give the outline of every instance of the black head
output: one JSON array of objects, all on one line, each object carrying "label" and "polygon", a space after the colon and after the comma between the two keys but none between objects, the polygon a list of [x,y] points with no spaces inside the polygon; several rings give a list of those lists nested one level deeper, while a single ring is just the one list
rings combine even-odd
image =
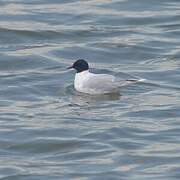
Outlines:
[{"label": "black head", "polygon": [[85,71],[89,69],[89,65],[88,64],[85,60],[81,59],[80,59],[75,62],[74,63],[71,67],[68,67],[68,69],[69,69],[73,68],[77,70],[77,73]]}]

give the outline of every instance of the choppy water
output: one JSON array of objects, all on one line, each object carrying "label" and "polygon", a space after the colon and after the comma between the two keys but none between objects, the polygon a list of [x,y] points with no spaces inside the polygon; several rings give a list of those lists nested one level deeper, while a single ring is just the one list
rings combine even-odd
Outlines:
[{"label": "choppy water", "polygon": [[[105,179],[140,180],[156,179],[161,180],[180,179],[180,0],[86,0],[26,0],[0,0],[0,7],[0,180],[57,180],[62,179],[94,180]],[[89,61],[94,72],[107,72],[122,77],[137,77],[146,78],[147,82],[135,84],[121,90],[121,96],[99,96],[95,97],[77,93],[73,87],[74,72],[65,69],[78,58],[83,58]]]}]

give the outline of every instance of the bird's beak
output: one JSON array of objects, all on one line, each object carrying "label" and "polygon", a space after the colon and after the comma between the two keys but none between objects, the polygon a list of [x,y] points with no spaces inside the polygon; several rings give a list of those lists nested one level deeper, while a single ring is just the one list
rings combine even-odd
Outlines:
[{"label": "bird's beak", "polygon": [[71,66],[67,67],[67,69],[72,69],[73,67],[74,66]]}]

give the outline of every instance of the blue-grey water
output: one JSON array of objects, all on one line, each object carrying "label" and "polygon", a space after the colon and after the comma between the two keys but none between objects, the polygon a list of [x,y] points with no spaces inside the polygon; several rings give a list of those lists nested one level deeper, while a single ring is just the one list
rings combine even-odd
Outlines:
[{"label": "blue-grey water", "polygon": [[[180,179],[180,0],[174,0],[63,0],[0,0],[0,7],[0,180],[58,180],[62,179],[91,180],[147,180],[154,179],[163,180]],[[146,78],[145,82],[137,83],[121,89],[120,95],[91,96],[75,92],[73,87],[74,71],[67,71],[66,68],[79,58],[84,58],[89,62],[93,72],[99,73],[103,72],[112,74],[122,78]]]}]

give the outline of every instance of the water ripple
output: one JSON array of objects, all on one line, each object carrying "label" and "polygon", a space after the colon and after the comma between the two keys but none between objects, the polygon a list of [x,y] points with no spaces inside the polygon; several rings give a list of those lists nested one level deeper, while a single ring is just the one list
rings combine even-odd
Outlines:
[{"label": "water ripple", "polygon": [[[48,0],[29,1],[17,0],[1,0],[0,6],[0,94],[0,180],[21,179],[26,180],[36,179],[40,180],[50,179],[54,180],[65,179],[121,179],[125,180],[150,179],[179,179],[179,159],[180,155],[179,128],[180,89],[179,74],[179,15],[180,9],[178,0],[154,0],[148,1],[140,0],[136,1],[128,0],[93,0],[89,1],[73,0],[68,1]],[[120,90],[120,94],[112,95],[92,96],[76,92],[73,86],[74,73],[65,68],[80,58],[87,59],[94,73],[109,73],[123,79],[134,78],[143,78],[147,81],[137,83]]]}]

